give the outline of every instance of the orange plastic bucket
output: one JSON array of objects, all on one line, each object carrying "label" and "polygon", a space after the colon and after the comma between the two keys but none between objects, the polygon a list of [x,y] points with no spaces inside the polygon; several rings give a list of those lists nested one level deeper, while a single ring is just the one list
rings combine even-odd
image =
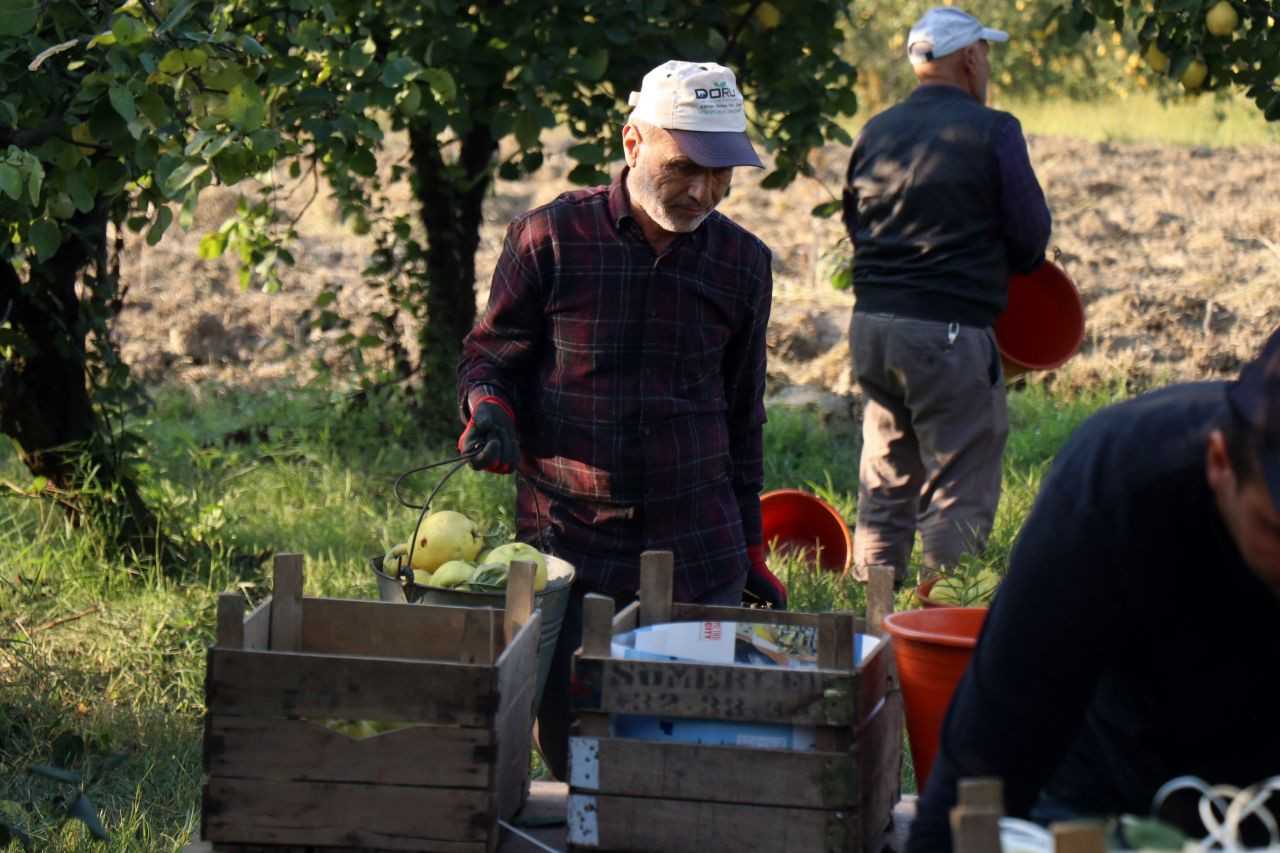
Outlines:
[{"label": "orange plastic bucket", "polygon": [[798,553],[807,551],[806,558],[812,561],[815,555],[818,565],[825,570],[835,572],[847,572],[852,565],[853,551],[852,535],[848,526],[838,511],[823,499],[802,490],[784,489],[765,493],[761,497],[761,507],[764,545],[780,550],[788,547]]},{"label": "orange plastic bucket", "polygon": [[1013,275],[1009,280],[1008,307],[995,323],[994,333],[1007,377],[1015,377],[1027,371],[1050,370],[1063,364],[1079,350],[1085,335],[1085,311],[1078,289],[1063,269],[1052,261],[1048,261],[1026,276]]},{"label": "orange plastic bucket", "polygon": [[890,613],[881,624],[893,638],[893,646],[905,709],[906,722],[918,791],[923,792],[938,749],[943,719],[952,696],[969,662],[988,608],[941,607]]}]

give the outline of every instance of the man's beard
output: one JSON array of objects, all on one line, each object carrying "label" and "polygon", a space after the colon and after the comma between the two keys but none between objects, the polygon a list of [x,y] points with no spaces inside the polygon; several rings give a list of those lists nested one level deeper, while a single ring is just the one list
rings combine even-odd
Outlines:
[{"label": "man's beard", "polygon": [[673,233],[688,233],[697,229],[711,212],[709,209],[693,219],[685,218],[677,219],[660,200],[653,188],[653,184],[647,171],[638,165],[632,168],[629,176],[628,187],[633,205],[639,205],[660,228]]}]

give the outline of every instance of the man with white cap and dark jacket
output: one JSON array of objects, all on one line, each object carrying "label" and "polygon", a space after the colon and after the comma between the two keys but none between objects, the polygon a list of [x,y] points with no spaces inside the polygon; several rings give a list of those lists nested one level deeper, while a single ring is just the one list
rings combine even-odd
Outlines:
[{"label": "man with white cap and dark jacket", "polygon": [[853,287],[856,301],[849,333],[853,366],[865,403],[854,560],[856,574],[864,580],[869,566],[890,566],[904,582],[916,532],[920,532],[925,569],[933,571],[955,565],[963,554],[982,552],[1000,495],[1001,459],[1008,431],[1003,374],[992,326],[1006,306],[1009,273],[1027,274],[1043,260],[1052,222],[1017,119],[988,107],[989,43],[1009,38],[953,6],[929,9],[909,33],[907,53],[920,83],[907,100],[870,119],[855,141],[844,191],[844,220],[854,248]]},{"label": "man with white cap and dark jacket", "polygon": [[578,570],[538,715],[538,743],[553,775],[566,778],[571,653],[580,645],[582,600],[587,592],[611,595],[621,607],[638,592],[640,552],[657,549],[673,551],[675,600],[737,606],[746,585],[776,606],[785,606],[785,591],[764,564],[759,493],[763,484],[762,436],[766,358],[765,336],[771,304],[771,253],[759,239],[714,210],[729,188],[735,166],[763,167],[746,134],[745,106],[732,70],[713,63],[668,61],[646,74],[622,133],[626,165],[610,186],[572,191],[510,223],[484,315],[466,338],[458,375],[460,412],[467,425],[459,448],[481,447],[472,466],[504,474],[518,468],[516,519],[519,539],[546,545]]}]

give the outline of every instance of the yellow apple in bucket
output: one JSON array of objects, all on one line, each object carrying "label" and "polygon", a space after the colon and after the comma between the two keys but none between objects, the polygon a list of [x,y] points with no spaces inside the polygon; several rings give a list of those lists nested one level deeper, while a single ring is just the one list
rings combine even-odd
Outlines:
[{"label": "yellow apple in bucket", "polygon": [[450,560],[439,566],[431,575],[427,583],[429,587],[445,589],[455,587],[468,581],[471,577],[476,567],[469,561],[459,560]]},{"label": "yellow apple in bucket", "polygon": [[511,562],[519,560],[533,562],[536,566],[534,591],[541,591],[546,588],[548,581],[548,575],[546,561],[543,555],[533,546],[527,543],[519,542],[512,542],[495,547],[478,558],[477,562],[482,564],[489,563],[499,563],[509,566]]},{"label": "yellow apple in bucket", "polygon": [[474,560],[484,543],[474,522],[463,514],[455,511],[445,510],[430,513],[423,518],[415,531],[411,567],[416,572],[432,573],[449,560]]}]

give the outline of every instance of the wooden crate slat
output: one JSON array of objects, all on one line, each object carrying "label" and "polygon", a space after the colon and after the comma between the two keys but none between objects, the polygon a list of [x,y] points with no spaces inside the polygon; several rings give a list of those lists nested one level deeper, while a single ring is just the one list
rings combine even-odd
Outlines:
[{"label": "wooden crate slat", "polygon": [[868,848],[872,841],[888,828],[894,806],[900,800],[900,788],[904,718],[901,692],[895,688],[885,696],[882,704],[872,717],[865,731],[861,733],[854,747],[861,773],[857,778],[859,788],[860,812],[864,817],[861,828],[863,849]]},{"label": "wooden crate slat", "polygon": [[283,553],[276,555],[273,565],[273,589],[271,607],[270,648],[280,651],[296,651],[300,649],[303,587],[303,556],[297,553]]},{"label": "wooden crate slat", "polygon": [[281,781],[331,781],[471,788],[485,788],[491,783],[497,761],[495,739],[488,729],[417,725],[358,740],[305,720],[209,715],[205,739],[206,771],[212,776]]},{"label": "wooden crate slat", "polygon": [[391,850],[451,850],[450,844],[472,842],[458,850],[480,850],[473,843],[486,842],[490,833],[493,803],[491,795],[480,791],[402,786],[378,786],[307,782],[282,782],[214,778],[206,783],[203,837],[214,843],[238,843],[364,847]]},{"label": "wooden crate slat", "polygon": [[783,724],[828,725],[843,726],[857,724],[854,697],[859,674],[821,670],[581,657],[575,661],[575,708],[582,711],[733,720],[755,720]]},{"label": "wooden crate slat", "polygon": [[502,645],[500,634],[492,629],[496,611],[489,608],[450,607],[374,601],[319,598],[307,598],[302,600],[302,623],[301,650],[307,653],[440,660],[467,663],[491,663],[488,651],[492,645],[495,655]]},{"label": "wooden crate slat", "polygon": [[863,658],[857,667],[857,678],[854,685],[853,705],[855,725],[867,721],[882,699],[894,689],[896,674],[891,637],[885,633],[879,640],[875,648]]},{"label": "wooden crate slat", "polygon": [[843,809],[858,805],[858,757],[848,754],[625,739],[624,738],[573,738],[569,784],[574,792],[821,809]]},{"label": "wooden crate slat", "polygon": [[[498,787],[497,814],[501,819],[509,819],[518,811],[528,787],[529,761],[532,744],[533,703],[537,684],[541,613],[534,612],[499,659],[497,685],[498,697],[503,709],[493,725],[497,740],[496,768],[498,775],[495,782]],[[511,777],[512,771],[518,771],[516,778]]]},{"label": "wooden crate slat", "polygon": [[814,853],[857,849],[853,840],[862,836],[859,817],[853,812],[600,795],[570,794],[568,822],[570,849],[628,850],[636,853],[739,853],[751,850]]},{"label": "wooden crate slat", "polygon": [[[499,740],[499,762],[496,766],[495,789],[496,814],[499,819],[511,820],[523,805],[529,790],[532,743],[531,717],[512,708],[499,722],[496,728]],[[536,673],[527,682],[516,698],[516,704],[527,703],[524,707],[530,707],[536,690]]]},{"label": "wooden crate slat", "polygon": [[399,721],[421,721],[464,726],[488,726],[496,712],[493,667],[445,662],[335,656],[269,651],[246,651],[210,648],[206,678],[206,705],[209,713],[243,716],[308,716]]},{"label": "wooden crate slat", "polygon": [[252,650],[269,649],[270,633],[270,622],[272,602],[272,596],[268,595],[244,618],[243,648]]}]

